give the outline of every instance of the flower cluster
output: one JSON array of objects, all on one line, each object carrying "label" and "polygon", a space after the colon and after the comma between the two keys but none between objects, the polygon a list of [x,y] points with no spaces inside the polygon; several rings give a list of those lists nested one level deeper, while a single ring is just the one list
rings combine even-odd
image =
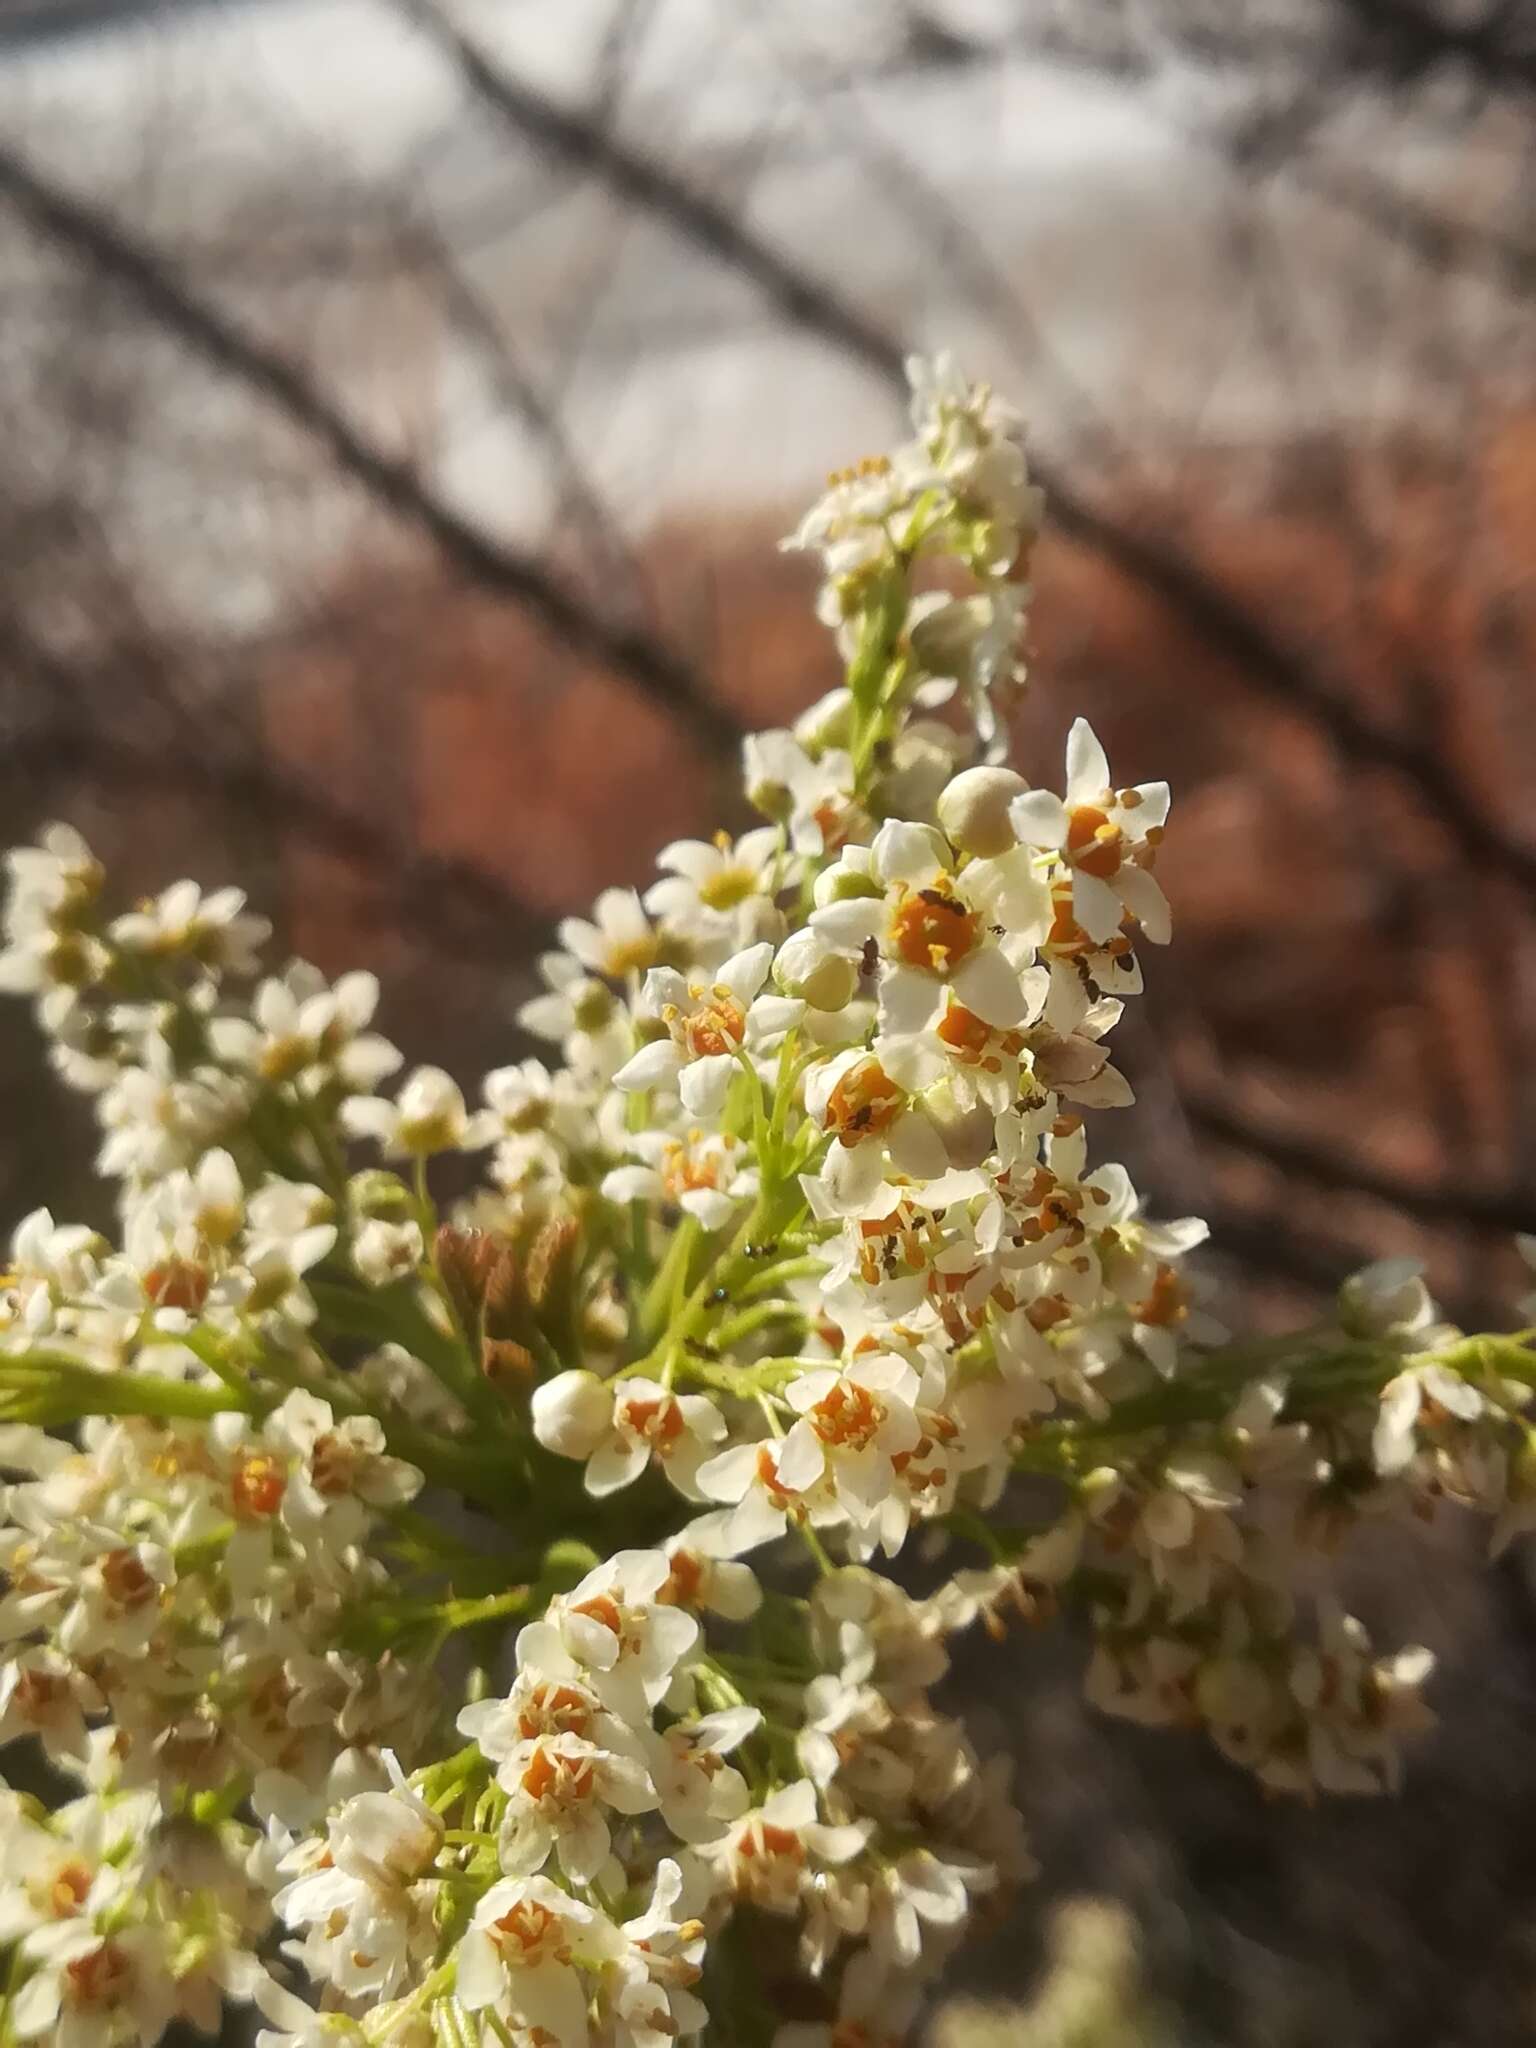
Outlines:
[{"label": "flower cluster", "polygon": [[[956,1631],[1042,1621],[1070,1602],[1092,1626],[1086,1695],[1106,1712],[1205,1735],[1275,1793],[1369,1793],[1397,1784],[1404,1740],[1428,1721],[1426,1652],[1379,1652],[1329,1592],[1328,1556],[1358,1520],[1457,1500],[1490,1516],[1497,1545],[1536,1520],[1530,1335],[1466,1336],[1443,1323],[1415,1270],[1392,1264],[1356,1276],[1327,1323],[1290,1338],[1238,1343],[1201,1307],[1199,1219],[1153,1220],[1123,1167],[1094,1160],[1090,1120],[1132,1098],[1110,1036],[1172,926],[1157,874],[1168,785],[1117,778],[1086,721],[1071,724],[1059,787],[1035,787],[1005,761],[1040,510],[1014,415],[947,363],[913,366],[913,439],[836,477],[787,545],[814,553],[845,679],[794,724],[745,743],[752,830],[663,848],[657,881],[562,922],[521,1025],[553,1050],[489,1073],[474,1099],[376,1034],[372,977],[271,969],[241,896],[182,884],[119,916],[90,850],[64,825],[11,856],[0,986],[33,999],[58,1077],[93,1101],[119,1222],[111,1238],[37,1210],[20,1224],[0,1287],[0,1744],[38,1744],[73,1796],[51,1813],[19,1791],[0,1797],[0,2039],[147,2048],[178,2017],[208,2026],[222,1997],[255,2001],[269,2048],[656,2048],[701,2035],[742,2048],[874,2048],[906,2039],[935,1973],[1032,1870],[1002,1758],[981,1759],[939,1693]],[[480,1160],[476,1189],[443,1214],[433,1181],[443,1154]],[[940,1582],[919,1600],[885,1574],[913,1539]]]}]

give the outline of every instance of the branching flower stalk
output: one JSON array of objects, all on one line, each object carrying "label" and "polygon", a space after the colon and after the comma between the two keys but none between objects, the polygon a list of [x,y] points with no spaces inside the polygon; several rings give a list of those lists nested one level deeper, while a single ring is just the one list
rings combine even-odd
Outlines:
[{"label": "branching flower stalk", "polygon": [[[984,1763],[936,1697],[954,1632],[1080,1608],[1093,1627],[1087,1694],[1108,1713],[1204,1733],[1274,1793],[1376,1793],[1397,1784],[1402,1741],[1427,1722],[1425,1652],[1380,1653],[1326,1594],[1328,1559],[1359,1520],[1455,1498],[1489,1515],[1496,1545],[1536,1520],[1532,1332],[1468,1336],[1445,1325],[1412,1267],[1377,1266],[1347,1284],[1328,1323],[1283,1339],[1234,1341],[1208,1317],[1186,1262],[1205,1226],[1149,1221],[1123,1168],[1089,1163],[1085,1116],[1131,1100],[1108,1037],[1171,921],[1154,873],[1170,801],[1164,782],[1118,783],[1086,723],[1072,726],[1062,791],[1034,787],[1004,761],[1040,510],[1014,415],[946,362],[912,365],[914,439],[834,479],[788,545],[813,554],[845,679],[795,724],[745,743],[745,794],[765,822],[741,836],[667,846],[645,895],[615,888],[563,925],[521,1022],[560,1052],[488,1074],[478,1103],[373,1032],[374,979],[264,965],[264,929],[237,893],[182,884],[119,914],[89,848],[65,825],[11,855],[0,985],[33,999],[57,1076],[93,1098],[121,1223],[114,1241],[36,1210],[18,1226],[0,1297],[1,1744],[42,1749],[67,1800],[0,1794],[0,2047],[125,2048],[254,2000],[266,2048],[665,2048],[682,2038],[746,2048],[893,2048],[976,1916],[999,1914],[1032,1868],[1001,1760]],[[474,1196],[441,1215],[434,1163],[467,1152],[486,1164]],[[911,1542],[938,1588],[919,1599],[888,1574]]]}]

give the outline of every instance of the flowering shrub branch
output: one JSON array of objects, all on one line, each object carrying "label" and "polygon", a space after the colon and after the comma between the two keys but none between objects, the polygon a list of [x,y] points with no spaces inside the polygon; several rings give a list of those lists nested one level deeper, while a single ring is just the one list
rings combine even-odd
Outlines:
[{"label": "flowering shrub branch", "polygon": [[[745,785],[760,827],[662,850],[659,880],[565,921],[521,1021],[560,1052],[488,1074],[477,1105],[373,1031],[374,979],[263,965],[264,929],[237,894],[183,884],[117,915],[89,848],[64,825],[11,855],[0,985],[33,999],[57,1075],[96,1101],[100,1172],[119,1186],[118,1241],[36,1211],[18,1227],[0,1301],[0,1460],[13,1476],[0,1521],[0,1743],[39,1743],[69,1798],[0,1797],[0,2047],[125,2048],[254,2000],[267,2048],[662,2048],[682,2036],[755,2048],[884,2048],[907,2037],[923,1994],[978,1914],[999,1911],[1032,1866],[1004,1779],[934,1700],[953,1633],[1079,1604],[1094,1630],[1087,1694],[1109,1713],[1203,1731],[1276,1793],[1375,1793],[1397,1784],[1402,1739],[1425,1724],[1426,1652],[1379,1653],[1307,1572],[1359,1518],[1454,1496],[1491,1515],[1496,1545],[1536,1519],[1532,1333],[1466,1336],[1444,1324],[1411,1267],[1378,1266],[1347,1284],[1327,1325],[1276,1340],[1235,1341],[1208,1316],[1186,1262],[1205,1226],[1150,1221],[1122,1167],[1090,1163],[1085,1115],[1132,1099],[1108,1040],[1171,916],[1155,876],[1168,786],[1118,783],[1087,724],[1073,725],[1061,791],[1032,787],[1003,761],[1040,510],[1013,415],[944,363],[912,366],[914,440],[835,478],[788,545],[812,553],[846,679],[795,725],[745,742]],[[478,1191],[440,1214],[433,1162],[484,1155]],[[916,1597],[884,1569],[913,1540],[935,1588]],[[1010,1520],[1014,1473],[1048,1479],[1035,1523]]]}]

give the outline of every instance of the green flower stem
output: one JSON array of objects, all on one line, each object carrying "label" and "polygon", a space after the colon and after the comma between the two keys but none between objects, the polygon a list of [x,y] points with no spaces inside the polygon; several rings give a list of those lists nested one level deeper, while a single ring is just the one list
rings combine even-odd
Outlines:
[{"label": "green flower stem", "polygon": [[256,1403],[248,1391],[243,1397],[227,1386],[211,1387],[140,1372],[96,1372],[64,1354],[38,1351],[0,1357],[0,1418],[57,1428],[94,1415],[204,1420],[223,1412],[250,1412]]},{"label": "green flower stem", "polygon": [[785,1259],[765,1268],[738,1290],[737,1299],[744,1304],[754,1302],[762,1295],[781,1288],[793,1280],[818,1276],[828,1271],[828,1260],[816,1254],[806,1254]]},{"label": "green flower stem", "polygon": [[774,1300],[745,1309],[714,1327],[710,1333],[710,1342],[716,1349],[724,1350],[763,1329],[782,1322],[791,1321],[805,1324],[807,1319],[803,1311],[790,1302]]},{"label": "green flower stem", "polygon": [[688,1271],[693,1253],[703,1233],[698,1219],[689,1215],[680,1222],[652,1281],[641,1299],[637,1318],[638,1332],[642,1342],[654,1344],[677,1313],[680,1300],[686,1289]]}]

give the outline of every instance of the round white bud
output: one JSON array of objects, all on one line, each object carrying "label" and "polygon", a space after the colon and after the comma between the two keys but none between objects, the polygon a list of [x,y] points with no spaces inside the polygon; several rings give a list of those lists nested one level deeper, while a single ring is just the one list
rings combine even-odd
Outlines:
[{"label": "round white bud", "polygon": [[780,949],[773,968],[775,983],[785,996],[801,1000],[817,1011],[834,1012],[842,1010],[853,997],[859,982],[858,964],[846,954],[835,951],[814,929],[806,928],[792,934]]},{"label": "round white bud", "polygon": [[850,691],[843,686],[829,692],[815,702],[797,719],[793,728],[794,737],[813,758],[830,748],[848,747],[852,737],[853,702]]},{"label": "round white bud", "polygon": [[940,825],[954,846],[965,852],[980,857],[995,857],[1008,851],[1018,842],[1008,814],[1012,800],[1028,791],[1027,781],[1013,770],[999,766],[978,766],[966,770],[950,781],[938,798],[937,813]]},{"label": "round white bud", "polygon": [[536,1388],[532,1396],[531,1409],[535,1437],[548,1450],[568,1458],[583,1460],[589,1458],[612,1424],[612,1396],[609,1387],[589,1371],[571,1368]]}]

